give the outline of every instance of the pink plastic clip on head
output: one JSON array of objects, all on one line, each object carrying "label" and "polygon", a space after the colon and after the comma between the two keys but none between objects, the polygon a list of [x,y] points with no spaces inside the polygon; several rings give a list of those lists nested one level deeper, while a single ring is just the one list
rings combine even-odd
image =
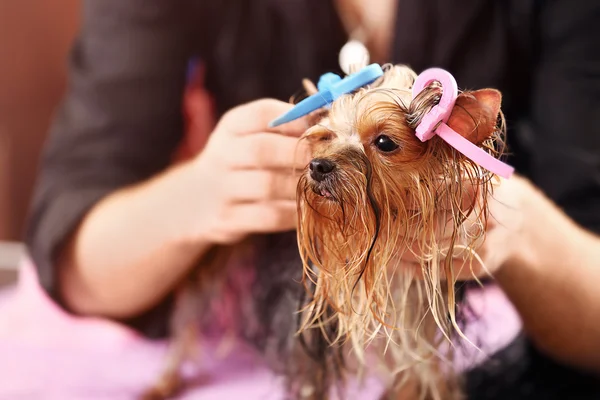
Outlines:
[{"label": "pink plastic clip on head", "polygon": [[432,138],[436,134],[435,130],[440,122],[447,123],[456,101],[458,94],[458,86],[453,76],[449,73],[441,69],[433,68],[425,71],[418,76],[413,86],[412,91],[413,100],[426,86],[437,80],[442,86],[443,91],[442,96],[438,104],[431,109],[429,113],[425,115],[416,130],[416,136],[422,141],[426,141]]},{"label": "pink plastic clip on head", "polygon": [[427,85],[434,81],[439,82],[442,86],[442,96],[438,105],[432,108],[432,110],[424,116],[421,122],[416,129],[416,136],[423,142],[429,140],[436,134],[451,146],[470,159],[491,172],[508,179],[514,172],[514,168],[493,157],[491,155],[456,132],[446,124],[451,114],[458,95],[458,89],[457,84],[453,76],[447,71],[437,68],[433,68],[425,71],[418,76],[413,86],[412,93],[413,100]]}]

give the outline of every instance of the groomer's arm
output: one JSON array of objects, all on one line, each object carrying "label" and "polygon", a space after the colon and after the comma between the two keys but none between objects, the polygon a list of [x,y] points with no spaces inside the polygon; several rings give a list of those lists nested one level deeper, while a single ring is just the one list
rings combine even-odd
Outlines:
[{"label": "groomer's arm", "polygon": [[519,187],[518,191],[521,202],[523,221],[515,256],[494,274],[496,279],[517,309],[522,318],[526,332],[536,345],[550,356],[565,363],[600,373],[600,238],[577,224],[536,188],[527,181],[516,181],[512,184]]},{"label": "groomer's arm", "polygon": [[545,195],[525,182],[515,182],[522,203],[523,223],[516,259],[501,268],[495,275],[523,318],[526,331],[542,350],[562,361],[600,372],[600,237],[600,103],[600,3],[582,0],[568,1],[542,2],[542,11],[539,21],[540,33],[539,40],[540,48],[538,68],[533,72],[532,129],[534,135],[531,155],[532,179]]}]

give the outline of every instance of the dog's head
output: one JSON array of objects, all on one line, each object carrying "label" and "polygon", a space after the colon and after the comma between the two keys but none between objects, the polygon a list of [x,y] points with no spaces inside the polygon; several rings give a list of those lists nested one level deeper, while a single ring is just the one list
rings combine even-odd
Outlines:
[{"label": "dog's head", "polygon": [[[459,153],[438,137],[423,142],[415,136],[415,129],[426,113],[440,101],[442,87],[434,81],[413,100],[411,90],[417,74],[404,66],[387,66],[383,77],[370,86],[336,100],[329,109],[320,111],[313,119],[314,124],[303,136],[311,145],[313,157],[302,176],[298,188],[299,225],[298,234],[301,253],[305,264],[306,278],[313,282],[312,322],[316,322],[326,305],[336,310],[343,330],[361,329],[370,324],[372,328],[402,323],[393,313],[393,276],[407,273],[425,284],[423,299],[432,305],[444,275],[453,284],[452,271],[444,271],[442,259],[451,256],[457,244],[469,249],[483,234],[487,212],[486,200],[491,187],[491,174]],[[459,94],[448,125],[464,137],[494,155],[501,153],[503,128],[500,110],[501,96],[497,90],[484,89]],[[402,259],[411,261],[417,267],[408,273],[402,265]],[[474,222],[468,230],[464,223],[469,218]],[[445,314],[435,318],[445,319]],[[355,326],[359,320],[362,327]]]}]

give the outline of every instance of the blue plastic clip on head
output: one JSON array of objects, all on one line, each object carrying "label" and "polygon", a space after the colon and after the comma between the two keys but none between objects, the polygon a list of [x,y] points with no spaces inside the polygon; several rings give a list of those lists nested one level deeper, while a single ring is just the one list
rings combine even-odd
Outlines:
[{"label": "blue plastic clip on head", "polygon": [[301,101],[293,108],[286,113],[272,121],[268,127],[275,127],[293,121],[328,105],[341,96],[345,94],[350,93],[362,87],[371,83],[383,75],[383,70],[379,64],[372,64],[355,73],[350,75],[343,79],[339,76],[333,73],[327,73],[321,76],[317,86],[319,92]]}]

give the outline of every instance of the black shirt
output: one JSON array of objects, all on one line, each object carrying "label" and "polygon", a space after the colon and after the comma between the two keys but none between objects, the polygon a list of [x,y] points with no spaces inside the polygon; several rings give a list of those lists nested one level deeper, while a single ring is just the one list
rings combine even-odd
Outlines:
[{"label": "black shirt", "polygon": [[[338,70],[337,53],[347,38],[330,0],[234,0],[212,1],[188,0],[89,0],[84,3],[84,21],[71,54],[69,89],[52,127],[45,151],[31,211],[26,240],[44,288],[59,303],[54,259],[83,216],[100,198],[126,185],[144,180],[166,168],[183,134],[182,101],[188,62],[198,56],[207,66],[207,87],[215,97],[219,113],[241,103],[265,96],[286,100],[299,89],[302,77],[316,79],[321,73]],[[418,72],[433,65],[451,71],[462,89],[497,88],[503,92],[503,106],[509,129],[510,162],[541,189],[580,225],[600,234],[600,2],[581,0],[399,0],[391,62],[407,64]],[[171,300],[167,298],[163,304],[128,323],[151,337],[164,335]]]}]

